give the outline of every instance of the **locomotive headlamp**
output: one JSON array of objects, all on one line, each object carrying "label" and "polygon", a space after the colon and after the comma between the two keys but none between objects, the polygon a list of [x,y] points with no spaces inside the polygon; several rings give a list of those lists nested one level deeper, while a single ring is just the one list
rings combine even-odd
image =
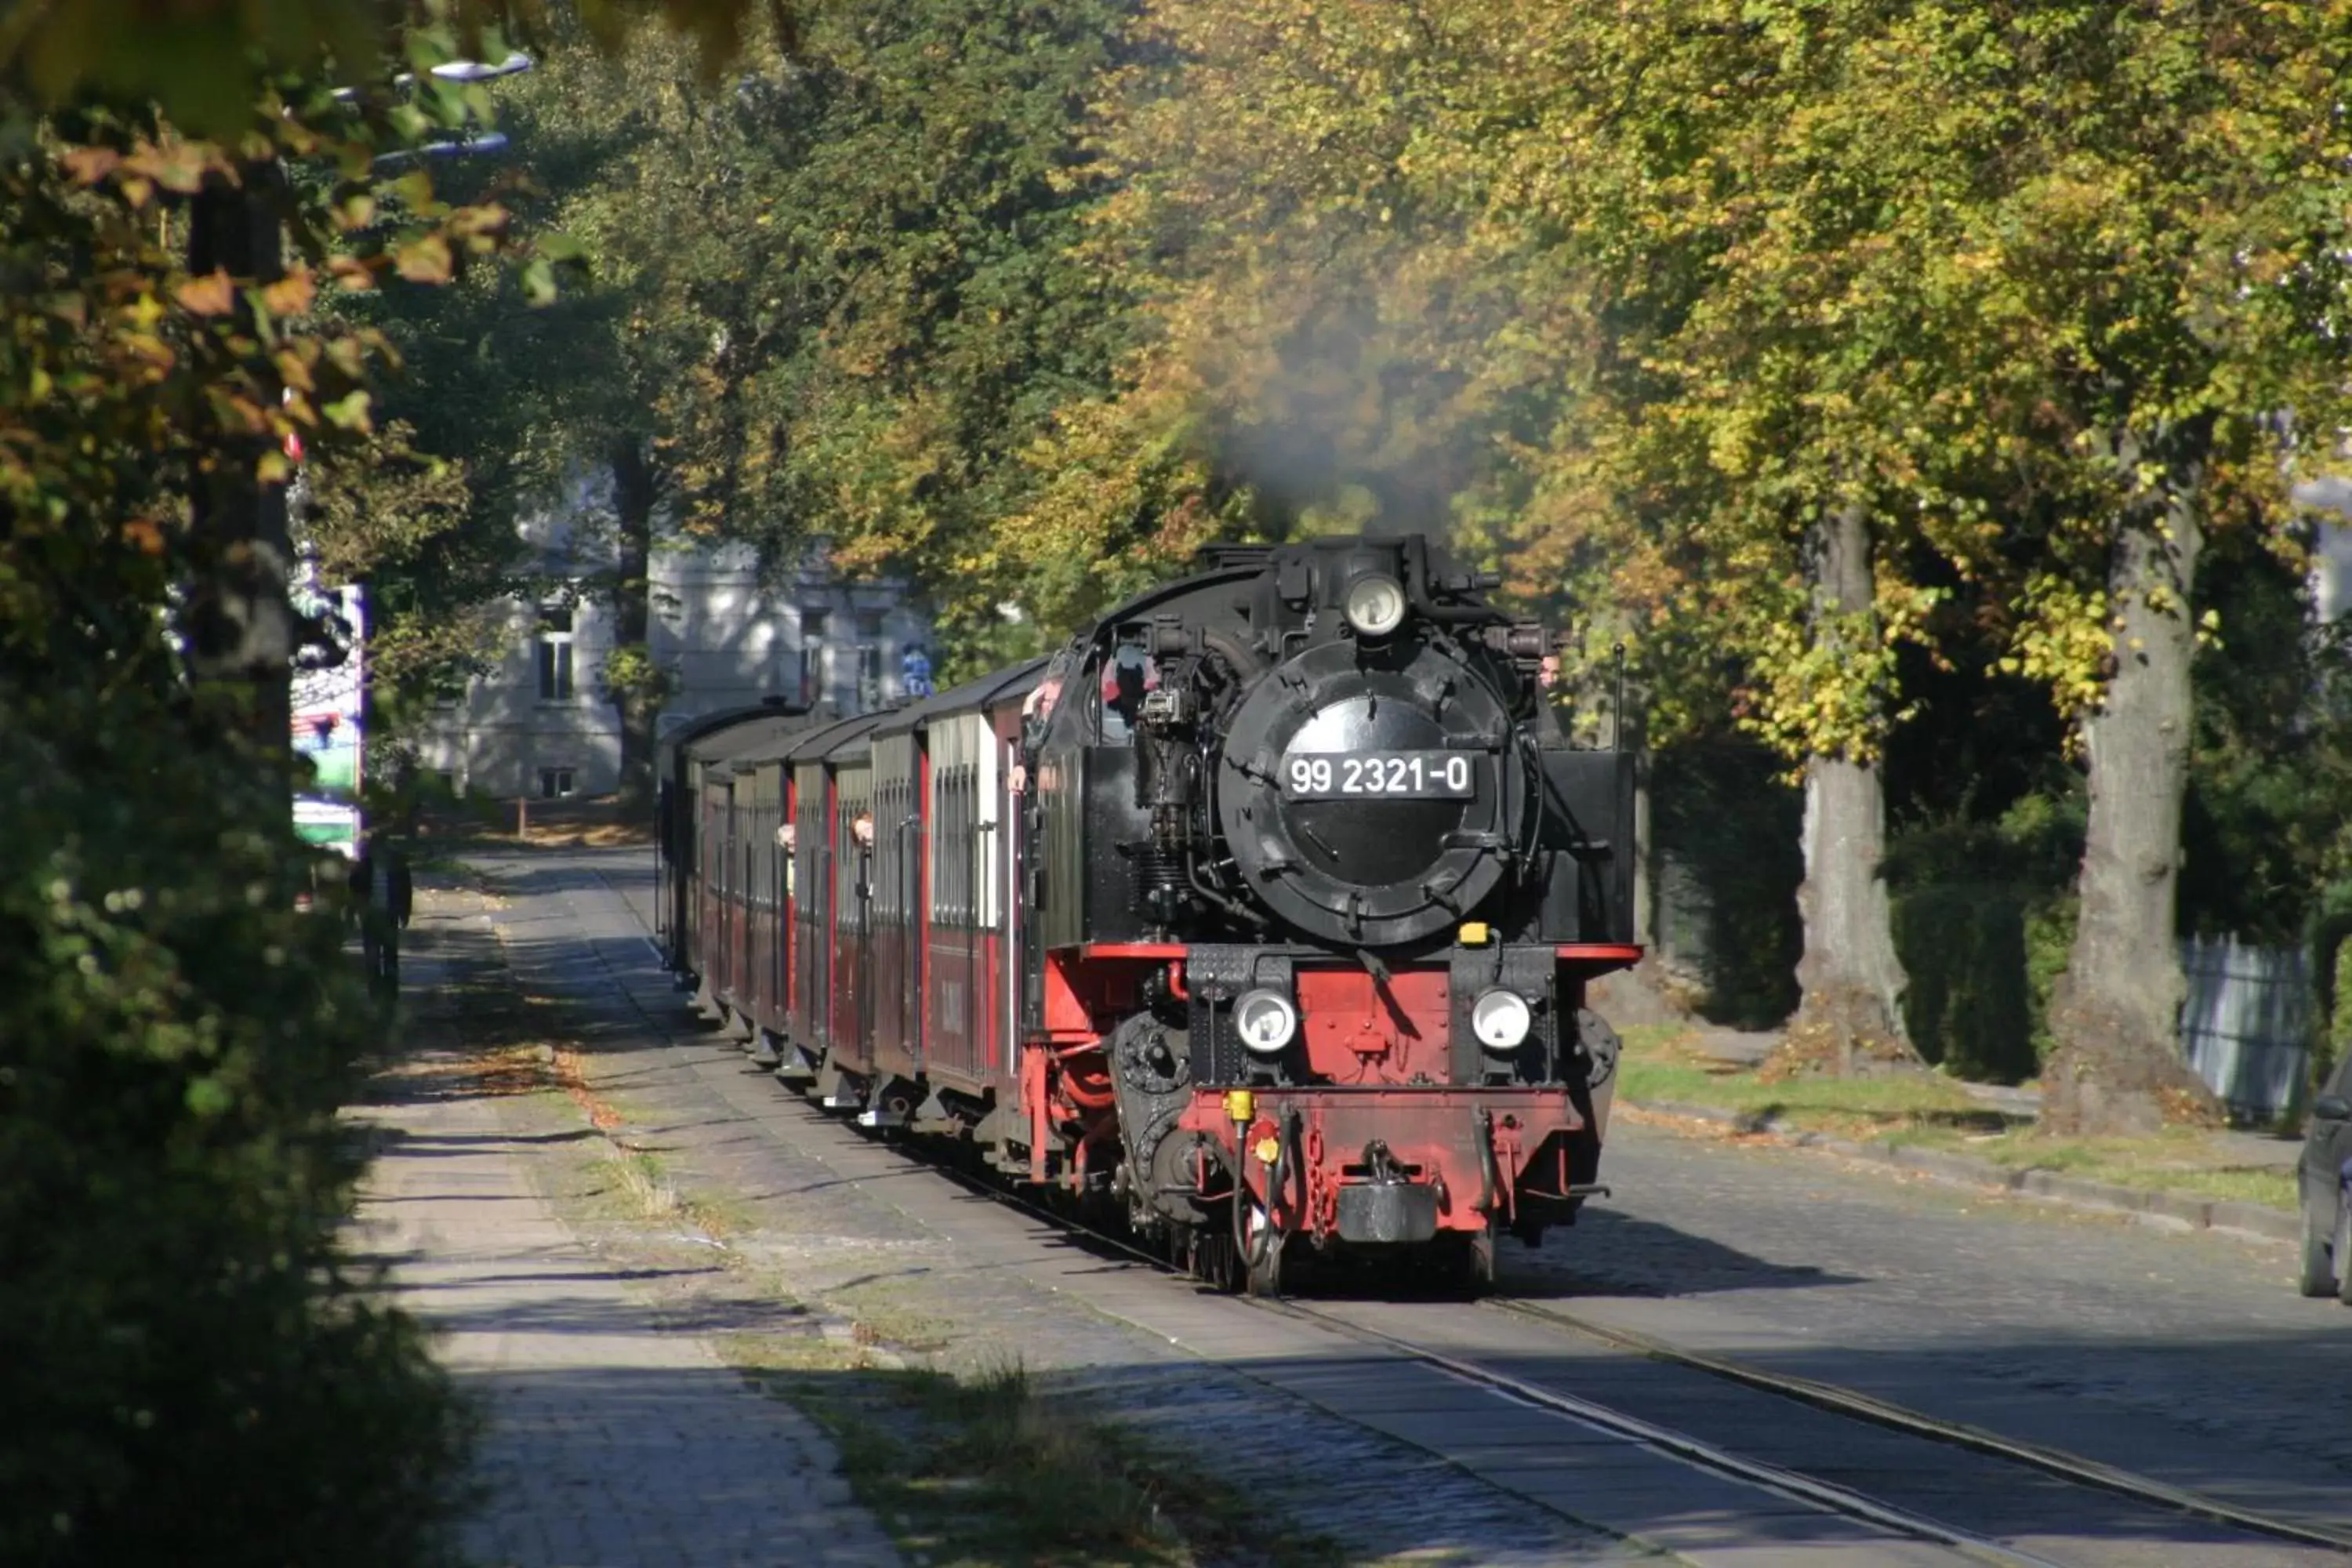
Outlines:
[{"label": "locomotive headlamp", "polygon": [[1528,1036],[1533,1023],[1532,1008],[1523,996],[1504,988],[1491,988],[1478,994],[1471,1009],[1471,1029],[1482,1045],[1492,1050],[1510,1050],[1521,1045]]},{"label": "locomotive headlamp", "polygon": [[1289,998],[1271,989],[1255,989],[1244,994],[1234,1004],[1233,1016],[1236,1034],[1244,1048],[1260,1056],[1274,1056],[1286,1047],[1297,1030],[1297,1012]]},{"label": "locomotive headlamp", "polygon": [[1407,608],[1403,586],[1393,577],[1374,574],[1359,579],[1348,586],[1343,607],[1347,621],[1360,636],[1383,637],[1394,631],[1402,623]]}]

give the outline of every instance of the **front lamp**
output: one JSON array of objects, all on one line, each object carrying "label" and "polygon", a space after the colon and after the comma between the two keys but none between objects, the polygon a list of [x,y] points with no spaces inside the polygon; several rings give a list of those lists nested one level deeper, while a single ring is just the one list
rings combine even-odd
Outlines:
[{"label": "front lamp", "polygon": [[1260,988],[1244,993],[1234,1004],[1233,1020],[1241,1046],[1255,1055],[1272,1057],[1286,1047],[1297,1031],[1297,1011],[1289,998],[1276,991]]},{"label": "front lamp", "polygon": [[1349,585],[1342,608],[1349,624],[1361,636],[1378,637],[1391,634],[1402,623],[1407,607],[1403,588],[1396,579],[1381,574],[1360,578]]},{"label": "front lamp", "polygon": [[1476,997],[1471,1010],[1471,1028],[1478,1041],[1489,1050],[1508,1051],[1523,1044],[1530,1033],[1533,1020],[1532,1009],[1527,999],[1514,992],[1498,987],[1486,990]]}]

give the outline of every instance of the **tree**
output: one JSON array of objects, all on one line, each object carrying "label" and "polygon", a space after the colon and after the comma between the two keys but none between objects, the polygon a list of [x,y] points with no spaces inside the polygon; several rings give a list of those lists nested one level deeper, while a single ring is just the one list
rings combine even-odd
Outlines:
[{"label": "tree", "polygon": [[750,453],[779,484],[778,510],[737,512],[730,531],[753,536],[772,561],[788,554],[753,531],[780,519],[830,543],[835,564],[852,573],[902,571],[935,602],[950,652],[948,679],[1039,649],[1082,606],[1136,580],[1135,566],[1096,551],[1059,552],[1018,523],[1057,474],[1034,459],[1040,442],[1104,394],[1134,326],[1129,280],[1087,247],[1089,226],[1108,191],[1099,157],[1087,142],[1087,109],[1123,50],[1129,0],[920,0],[881,12],[844,10],[811,16],[798,76],[767,87],[759,109],[785,179],[761,219],[772,247],[756,276],[761,311],[745,352],[760,360],[745,384]]},{"label": "tree", "polygon": [[[2047,1124],[2060,1131],[2135,1130],[2211,1105],[2178,1055],[2177,863],[2189,743],[2192,600],[2200,559],[2217,529],[2276,537],[2296,467],[2327,457],[2289,433],[2343,425],[2347,385],[2340,325],[2347,177],[2332,97],[2352,44],[2352,14],[2341,5],[2240,7],[2221,17],[2187,6],[2085,3],[2052,6],[1898,5],[1869,17],[1850,85],[1821,111],[1853,128],[1853,165],[1913,170],[1907,199],[1874,226],[1906,261],[1873,316],[1907,330],[1893,405],[1919,434],[1920,471],[1944,480],[1921,499],[1948,560],[2001,584],[2011,608],[2012,667],[2044,679],[2077,722],[2091,795],[2077,937],[2053,1016],[2061,1047],[2046,1069]],[[1987,497],[2011,526],[1991,527]]]},{"label": "tree", "polygon": [[[1690,29],[1706,7],[1556,7],[1469,0],[1406,5],[1187,5],[1153,12],[1168,77],[1138,72],[1108,141],[1131,179],[1118,213],[1150,273],[1154,340],[1128,371],[1127,428],[1192,445],[1201,493],[1241,492],[1240,511],[1262,526],[1453,524],[1515,563],[1514,584],[1533,598],[1568,595],[1614,637],[1638,628],[1652,684],[1668,679],[1662,731],[1721,697],[1720,652],[1740,656],[1746,721],[1804,770],[1809,798],[1805,1019],[1827,1029],[1835,1057],[1906,1055],[1879,858],[1877,749],[1893,711],[1891,645],[1916,627],[1921,595],[1874,564],[1874,536],[1887,526],[1865,413],[1846,405],[1869,368],[1825,353],[1819,313],[1868,258],[1792,258],[1769,242],[1780,222],[1851,230],[1866,195],[1818,196],[1806,182],[1824,156],[1787,117],[1838,68],[1834,37],[1792,51],[1785,39]],[[1682,658],[1676,644],[1709,642],[1717,660]]]},{"label": "tree", "polygon": [[[335,61],[344,82],[380,81],[398,65],[424,66],[456,58],[491,58],[504,39],[529,37],[547,21],[544,0],[455,0],[422,8],[373,0],[309,0],[301,5],[258,7],[231,0],[196,0],[160,15],[142,0],[78,0],[72,5],[26,5],[0,23],[0,72],[18,99],[49,110],[90,94],[124,105],[154,104],[167,121],[201,136],[233,137],[247,131],[253,106],[278,78],[315,74],[321,61]],[[705,72],[713,75],[735,56],[755,11],[788,48],[795,30],[794,7],[784,0],[583,0],[576,14],[598,44],[612,49],[641,21],[657,17],[696,39]]]},{"label": "tree", "polygon": [[[383,223],[370,160],[469,105],[465,92],[428,89],[423,108],[384,82],[394,45],[431,52],[435,36],[379,5],[153,7],[98,3],[16,7],[0,22],[0,1335],[12,1352],[0,1373],[0,1558],[25,1563],[337,1560],[391,1567],[446,1558],[466,1424],[417,1325],[383,1301],[340,1241],[363,1155],[337,1110],[357,1089],[384,1024],[342,952],[336,882],[292,831],[285,742],[249,651],[235,681],[209,681],[203,588],[241,571],[258,595],[279,571],[224,521],[291,473],[284,441],[299,434],[324,472],[366,432],[382,340],[317,316],[322,288],[445,274],[457,258],[502,248],[502,214],[439,206],[424,180],[406,182],[402,221]],[[184,245],[196,214],[254,242],[194,256]],[[348,106],[319,87],[328,42],[360,99]],[[281,276],[270,259],[273,207],[291,236]]]},{"label": "tree", "polygon": [[1976,241],[2004,296],[1988,346],[2006,355],[2042,413],[2037,480],[2084,498],[2063,517],[2031,588],[2019,658],[2058,688],[2079,718],[2091,802],[2076,940],[2053,1012],[2061,1048],[2045,1070],[2045,1121],[2057,1130],[2138,1130],[2167,1117],[2208,1113],[2211,1099],[2178,1057],[2177,890],[2181,803],[2189,774],[2195,595],[2200,561],[2222,531],[2278,539],[2295,471],[2333,456],[2289,432],[2338,429],[2347,414],[2342,326],[2347,182],[2336,88],[2352,58],[2352,11],[2339,5],[2253,7],[2212,18],[2190,9],[2079,5],[2009,21],[2010,68],[1985,72],[1979,92],[2017,92],[2033,135]]},{"label": "tree", "polygon": [[[608,58],[578,30],[551,35],[536,71],[504,84],[499,106],[512,143],[511,160],[451,171],[442,184],[482,200],[502,193],[568,274],[561,289],[509,269],[477,269],[450,287],[387,290],[361,308],[402,349],[408,371],[389,406],[415,425],[421,447],[458,461],[472,479],[467,533],[504,552],[501,588],[524,595],[572,592],[573,583],[539,582],[516,558],[515,522],[535,511],[560,514],[574,561],[600,562],[578,587],[614,608],[616,646],[597,683],[620,717],[623,807],[650,809],[656,720],[669,680],[650,657],[654,558],[669,536],[711,532],[716,518],[738,510],[770,511],[774,502],[747,455],[740,396],[748,348],[756,342],[763,232],[757,219],[776,199],[776,162],[741,106],[750,88],[724,94],[707,84],[692,50],[656,28],[626,29]],[[745,83],[790,75],[770,34],[746,39]]]},{"label": "tree", "polygon": [[[414,1322],[380,1306],[336,1239],[360,1163],[335,1109],[354,1088],[380,1024],[340,950],[340,921],[295,911],[314,871],[287,810],[284,733],[255,734],[249,689],[199,681],[173,591],[214,564],[187,499],[213,464],[275,419],[354,422],[367,341],[300,323],[313,276],[298,268],[258,300],[268,342],[233,311],[226,276],[190,276],[157,211],[166,193],[193,194],[220,162],[121,115],[39,126],[0,95],[0,286],[11,329],[0,341],[0,721],[12,740],[0,764],[0,1333],[13,1348],[0,1394],[14,1417],[0,1442],[0,1557],[25,1563],[284,1560],[322,1551],[362,1563],[420,1563],[441,1550],[463,1426]],[[270,380],[299,388],[289,403],[255,395]]]},{"label": "tree", "polygon": [[[2046,681],[2079,726],[2093,795],[2078,937],[2057,1015],[2064,1046],[2047,1078],[2053,1127],[2134,1127],[2208,1101],[2175,1049],[2174,868],[2187,744],[2191,596],[2200,549],[2212,527],[2274,528],[2298,448],[2283,427],[2338,428],[2347,384],[2339,344],[2345,168],[2332,101],[2347,35],[2341,5],[2239,7],[2223,18],[2187,5],[1857,3],[1781,6],[1698,3],[1645,9],[1635,25],[1610,7],[1579,8],[1549,32],[1517,17],[1540,62],[1517,80],[1561,83],[1562,113],[1531,118],[1517,203],[1566,230],[1563,258],[1614,268],[1612,295],[1654,300],[1660,258],[1672,308],[1676,254],[1702,259],[1706,276],[1633,352],[1701,422],[1701,449],[1754,500],[1790,487],[1816,518],[1865,500],[1876,522],[1902,524],[2008,607],[2012,667]],[[1690,473],[1654,383],[1627,404],[1640,423],[1632,475]],[[1917,614],[1916,595],[1888,595],[1882,555],[1881,635]]]}]

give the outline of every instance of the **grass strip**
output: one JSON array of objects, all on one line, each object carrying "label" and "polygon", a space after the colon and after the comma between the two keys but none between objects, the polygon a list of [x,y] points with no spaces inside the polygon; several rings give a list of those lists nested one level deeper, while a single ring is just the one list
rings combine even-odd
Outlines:
[{"label": "grass strip", "polygon": [[1329,1538],[1300,1532],[1221,1477],[1202,1456],[1176,1454],[1130,1426],[1091,1412],[1077,1396],[1050,1393],[1016,1361],[959,1374],[931,1368],[882,1368],[865,1364],[856,1346],[738,1334],[721,1351],[754,1385],[812,1415],[832,1437],[855,1497],[885,1524],[911,1562],[933,1568],[1025,1568],[1044,1564],[1100,1565],[1104,1568],[1188,1568],[1200,1563],[1259,1563],[1273,1568],[1336,1568],[1344,1555]]},{"label": "grass strip", "polygon": [[2202,1199],[2249,1202],[2293,1211],[2298,1200],[2294,1165],[2248,1160],[2243,1142],[2194,1129],[2172,1129],[2140,1138],[2074,1138],[2046,1135],[2032,1121],[1980,1102],[1955,1081],[1932,1073],[1845,1079],[1812,1076],[1773,1078],[1698,1050],[1693,1032],[1674,1025],[1626,1029],[1619,1095],[1635,1102],[1706,1106],[1769,1121],[1779,1129],[1860,1141],[1878,1141],[1967,1155],[2011,1171],[2043,1170],[2114,1184]]}]

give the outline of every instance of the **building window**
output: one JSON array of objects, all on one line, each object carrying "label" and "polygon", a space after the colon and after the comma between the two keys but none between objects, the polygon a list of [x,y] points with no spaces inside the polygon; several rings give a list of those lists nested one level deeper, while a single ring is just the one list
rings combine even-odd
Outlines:
[{"label": "building window", "polygon": [[885,617],[883,612],[875,610],[858,611],[856,620],[857,634],[861,639],[873,639],[883,636]]},{"label": "building window", "polygon": [[574,793],[574,770],[568,768],[542,768],[539,770],[541,797],[547,799],[570,798]]},{"label": "building window", "polygon": [[822,609],[804,609],[801,616],[801,635],[805,641],[823,638],[827,633],[829,619],[828,612]]},{"label": "building window", "polygon": [[444,796],[457,798],[460,793],[456,770],[451,768],[435,770]]},{"label": "building window", "polygon": [[542,611],[537,649],[540,701],[552,703],[572,701],[575,695],[572,636],[573,613],[568,608],[551,608]]}]

